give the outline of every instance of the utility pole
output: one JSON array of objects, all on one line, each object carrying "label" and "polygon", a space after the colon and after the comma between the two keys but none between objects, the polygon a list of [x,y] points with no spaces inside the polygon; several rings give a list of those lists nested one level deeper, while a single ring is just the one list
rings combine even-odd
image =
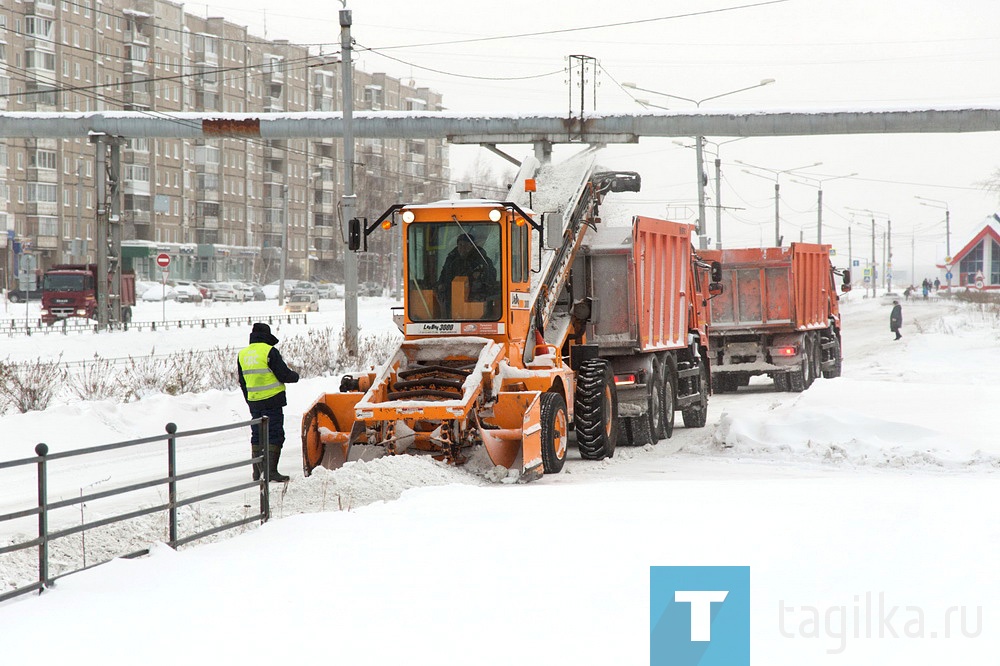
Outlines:
[{"label": "utility pole", "polygon": [[287,180],[288,176],[286,172],[286,184],[283,185],[282,192],[283,196],[282,211],[282,237],[281,258],[279,272],[278,305],[283,307],[284,303],[284,291],[286,275],[286,269],[288,250],[287,251],[288,237],[288,189]]},{"label": "utility pole", "polygon": [[696,154],[698,186],[698,205],[699,209],[698,222],[699,249],[707,249],[706,223],[705,210],[705,183],[706,179],[703,160],[703,149],[704,137],[700,135],[696,137]]},{"label": "utility pole", "polygon": [[722,233],[721,212],[722,208],[721,199],[721,159],[718,155],[714,160],[715,170],[716,208],[716,249],[721,251],[722,247],[721,237]]},{"label": "utility pole", "polygon": [[848,270],[852,272],[851,281],[852,283],[854,278],[853,271],[853,254],[852,233],[852,229],[850,225],[848,227],[848,253],[849,257],[848,266]]},{"label": "utility pole", "polygon": [[[81,239],[83,198],[82,193],[82,180],[83,160],[78,158],[76,172],[77,176],[76,199],[77,208],[76,213],[76,226],[75,231],[71,240],[71,247],[72,263],[77,261],[77,255],[84,254],[83,249],[83,243]],[[85,255],[80,263],[86,263]]]},{"label": "utility pole", "polygon": [[891,232],[891,219],[887,221],[887,249],[886,272],[885,272],[887,284],[887,292],[892,294],[892,257]]},{"label": "utility pole", "polygon": [[947,258],[946,273],[948,295],[951,296],[952,276],[951,264],[952,257],[950,247],[950,209],[946,209],[946,254]]},{"label": "utility pole", "polygon": [[782,238],[780,232],[780,222],[779,209],[780,195],[779,197],[780,185],[776,179],[774,186],[775,214],[775,247],[781,247],[782,243]]},{"label": "utility pole", "polygon": [[872,296],[874,298],[876,294],[876,242],[875,221],[873,216],[871,223],[871,272]]},{"label": "utility pole", "polygon": [[817,244],[822,244],[822,221],[823,199],[823,191],[821,186],[818,190],[817,207]]},{"label": "utility pole", "polygon": [[[344,188],[342,198],[343,222],[344,226],[343,237],[349,238],[348,224],[355,216],[356,195],[354,189],[354,141],[352,121],[353,111],[352,42],[351,34],[352,12],[346,9],[346,0],[341,0],[345,9],[340,10],[339,15],[341,30],[341,48],[343,137],[344,151]],[[352,251],[345,248],[344,268],[345,274],[345,325],[344,340],[349,356],[358,356],[358,274],[357,255]]]}]

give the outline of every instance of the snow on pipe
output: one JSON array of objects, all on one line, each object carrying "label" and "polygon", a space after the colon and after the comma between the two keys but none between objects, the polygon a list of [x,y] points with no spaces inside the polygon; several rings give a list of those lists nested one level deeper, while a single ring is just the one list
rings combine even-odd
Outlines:
[{"label": "snow on pipe", "polygon": [[[354,136],[364,138],[448,138],[452,143],[518,143],[539,140],[585,142],[635,142],[639,136],[678,137],[700,135],[723,136],[784,136],[834,134],[958,132],[1000,131],[1000,107],[956,108],[915,107],[894,109],[743,112],[673,112],[605,115],[596,114],[582,120],[555,114],[516,114],[481,116],[427,112],[396,112],[356,113],[351,121]],[[342,137],[344,124],[340,113],[213,114],[185,112],[154,118],[143,112],[114,112],[70,113],[14,112],[0,113],[0,138],[75,138],[98,134],[125,137],[174,138],[252,137],[268,139]]]}]

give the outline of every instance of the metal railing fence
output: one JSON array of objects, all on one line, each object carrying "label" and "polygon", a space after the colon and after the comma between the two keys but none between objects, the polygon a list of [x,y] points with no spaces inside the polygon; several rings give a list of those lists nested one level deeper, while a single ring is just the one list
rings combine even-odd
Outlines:
[{"label": "metal railing fence", "polygon": [[[278,315],[266,315],[262,314],[209,318],[179,319],[168,319],[157,321],[132,321],[118,326],[117,330],[127,331],[131,330],[144,331],[169,330],[173,328],[213,328],[248,325],[257,322],[263,322],[272,325],[279,323],[308,323],[306,313],[287,313]],[[14,318],[0,321],[0,334],[9,337],[42,334],[99,333],[98,324],[93,320],[82,318],[68,318],[51,325],[44,324],[40,318]]]},{"label": "metal railing fence", "polygon": [[[268,480],[271,467],[268,440],[268,420],[267,416],[237,423],[180,432],[174,423],[166,424],[166,434],[89,447],[65,452],[51,453],[44,442],[35,447],[36,457],[0,462],[0,471],[34,464],[37,469],[37,506],[0,515],[0,523],[37,516],[38,525],[37,536],[29,540],[0,546],[0,555],[34,548],[38,550],[38,581],[0,594],[0,603],[17,596],[51,587],[58,578],[103,564],[113,558],[89,565],[65,571],[57,576],[50,575],[50,545],[53,541],[108,525],[160,512],[166,512],[168,519],[168,545],[173,548],[234,528],[258,521],[266,522],[270,517]],[[57,461],[148,444],[166,441],[166,476],[125,485],[114,489],[92,492],[68,499],[48,501],[49,464]],[[264,450],[261,456],[238,460],[182,473],[177,473],[177,441],[184,438],[248,427],[259,427],[260,446]],[[179,535],[178,509],[222,496],[259,486],[259,513],[184,536]],[[49,530],[49,517],[51,512],[91,501],[125,494],[162,485],[167,486],[167,502],[122,513],[58,530]],[[248,465],[261,465],[261,481],[248,481],[179,499],[177,490],[178,482],[212,475]],[[148,554],[148,547],[132,552],[120,554],[116,557],[131,558]]]}]

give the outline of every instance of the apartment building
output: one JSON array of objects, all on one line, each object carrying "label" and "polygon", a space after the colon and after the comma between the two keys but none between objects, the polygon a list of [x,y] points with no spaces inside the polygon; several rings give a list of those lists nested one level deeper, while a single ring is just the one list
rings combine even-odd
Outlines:
[{"label": "apartment building", "polygon": [[[340,64],[337,56],[316,56],[303,46],[252,36],[243,25],[185,13],[182,4],[161,0],[0,0],[0,111],[145,111],[156,117],[181,111],[251,113],[341,110]],[[286,276],[340,280],[344,245],[337,208],[342,192],[342,142],[330,137],[292,140],[230,139],[129,139],[121,148],[123,259],[145,277],[159,276],[153,257],[160,252],[172,254],[171,275],[178,278],[270,280],[277,276],[284,241],[287,245]],[[0,207],[0,222],[8,232],[0,241],[7,254],[5,281],[17,277],[15,248],[33,255],[41,269],[54,264],[95,260],[96,201],[95,148],[87,139],[0,139]],[[449,195],[449,172],[444,140],[356,141],[355,180],[360,215],[374,217],[396,200],[433,200]],[[440,94],[381,74],[354,71],[354,103],[357,110],[442,110]]]}]

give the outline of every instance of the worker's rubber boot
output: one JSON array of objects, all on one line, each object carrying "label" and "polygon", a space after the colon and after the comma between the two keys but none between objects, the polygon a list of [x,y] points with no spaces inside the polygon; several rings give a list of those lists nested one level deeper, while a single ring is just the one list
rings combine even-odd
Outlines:
[{"label": "worker's rubber boot", "polygon": [[276,482],[285,482],[289,481],[289,477],[280,473],[277,468],[281,452],[281,447],[273,446],[269,446],[270,461],[270,467],[268,473],[268,481],[273,483]]},{"label": "worker's rubber boot", "polygon": [[[259,463],[252,463],[252,475],[253,481],[259,481],[262,475],[264,467],[263,460]],[[253,458],[263,457],[263,448],[259,447],[252,447],[251,453]]]}]

